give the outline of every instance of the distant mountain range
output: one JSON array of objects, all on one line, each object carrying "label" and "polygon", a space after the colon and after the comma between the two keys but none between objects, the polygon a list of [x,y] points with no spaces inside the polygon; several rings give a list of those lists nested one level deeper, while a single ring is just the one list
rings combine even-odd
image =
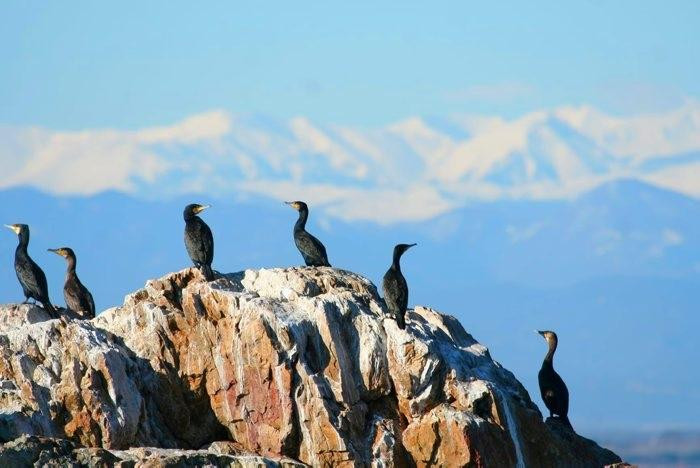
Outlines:
[{"label": "distant mountain range", "polygon": [[315,123],[304,117],[282,120],[262,116],[213,111],[191,116],[172,125],[131,130],[99,129],[64,131],[31,127],[0,127],[0,159],[5,163],[0,188],[31,186],[62,195],[92,195],[113,189],[153,200],[196,192],[221,197],[264,197],[278,201],[301,196],[331,217],[348,221],[367,220],[382,224],[426,220],[449,213],[478,201],[569,200],[606,183],[621,179],[633,179],[695,197],[700,196],[700,102],[691,99],[675,110],[654,114],[622,117],[608,115],[589,107],[564,107],[533,112],[508,120],[499,117],[455,116],[436,118],[410,118],[391,125],[369,129]]},{"label": "distant mountain range", "polygon": [[[402,263],[411,288],[410,303],[429,305],[458,317],[465,327],[525,383],[534,400],[538,402],[536,376],[546,346],[533,329],[552,328],[559,333],[561,342],[556,364],[572,392],[571,420],[583,431],[604,427],[640,427],[667,428],[696,426],[700,419],[700,370],[694,364],[700,360],[698,298],[700,287],[700,203],[694,199],[631,179],[606,183],[575,198],[566,200],[514,200],[474,201],[427,220],[382,225],[369,221],[346,222],[312,204],[309,228],[326,244],[332,265],[365,274],[377,284],[390,262],[392,245],[399,242],[418,242],[419,246],[406,254]],[[282,204],[261,196],[235,201],[228,197],[177,196],[155,201],[111,191],[83,197],[46,195],[29,188],[0,191],[0,222],[26,222],[32,229],[30,252],[47,273],[55,303],[62,303],[63,260],[46,252],[47,248],[68,245],[77,250],[79,275],[94,294],[99,310],[121,303],[124,294],[141,286],[147,280],[190,265],[182,242],[182,208],[190,201],[210,202],[214,207],[202,216],[213,229],[216,243],[215,269],[228,272],[248,268],[298,265],[302,262],[290,236],[296,213]],[[16,240],[9,230],[0,239],[0,299],[5,303],[23,299],[11,265]]]}]

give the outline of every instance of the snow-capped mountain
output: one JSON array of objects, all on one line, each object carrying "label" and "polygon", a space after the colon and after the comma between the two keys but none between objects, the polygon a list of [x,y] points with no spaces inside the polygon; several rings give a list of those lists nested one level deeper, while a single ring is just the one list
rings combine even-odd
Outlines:
[{"label": "snow-capped mountain", "polygon": [[0,130],[0,157],[8,169],[0,178],[0,188],[29,185],[61,194],[92,194],[114,189],[156,199],[186,193],[200,193],[215,196],[262,196],[276,199],[303,198],[334,216],[347,220],[363,219],[383,223],[428,219],[454,210],[474,200],[570,199],[603,183],[622,178],[640,180],[692,196],[700,196],[700,102],[688,101],[683,107],[664,113],[615,118],[589,107],[561,108],[535,112],[510,120],[495,117],[457,116],[438,118],[412,118],[380,128],[367,129],[318,124],[300,116],[286,121],[271,118],[214,111],[193,116],[173,125],[135,130],[90,130],[71,132],[34,128],[6,127]]}]

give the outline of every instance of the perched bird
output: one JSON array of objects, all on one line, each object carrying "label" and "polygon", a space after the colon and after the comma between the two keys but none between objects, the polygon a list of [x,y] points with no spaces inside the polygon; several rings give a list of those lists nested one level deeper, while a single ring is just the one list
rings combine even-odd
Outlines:
[{"label": "perched bird", "polygon": [[209,207],[208,205],[190,204],[185,207],[183,215],[185,222],[184,240],[186,248],[190,258],[195,266],[199,268],[208,282],[215,278],[211,266],[214,254],[214,244],[212,232],[208,225],[196,215]]},{"label": "perched bird", "polygon": [[537,331],[547,342],[548,346],[548,350],[538,375],[539,385],[542,399],[550,412],[550,417],[557,416],[567,426],[572,430],[574,430],[568,418],[569,396],[568,390],[564,382],[557,372],[553,369],[553,357],[558,345],[558,339],[556,333],[552,331]]},{"label": "perched bird", "polygon": [[308,217],[309,212],[307,204],[301,201],[294,201],[292,202],[284,202],[299,212],[299,217],[294,227],[293,233],[296,246],[302,255],[307,266],[331,266],[328,259],[325,247],[318,239],[306,231],[305,227]]},{"label": "perched bird", "polygon": [[14,263],[17,277],[23,289],[25,299],[24,303],[28,302],[30,298],[41,303],[44,309],[48,311],[51,316],[58,317],[58,313],[55,307],[50,303],[46,276],[39,266],[32,260],[27,251],[30,236],[29,227],[23,224],[4,225],[13,231],[18,235],[19,243],[16,249]]},{"label": "perched bird", "polygon": [[407,283],[401,271],[400,264],[400,258],[405,251],[418,244],[413,244],[399,244],[394,247],[393,256],[393,261],[391,266],[383,277],[383,289],[386,303],[390,313],[395,317],[399,328],[405,329],[405,315],[408,304],[408,288]]},{"label": "perched bird", "polygon": [[64,297],[67,307],[78,314],[83,318],[90,319],[95,317],[95,306],[92,294],[89,291],[81,282],[76,273],[76,257],[74,252],[71,248],[65,247],[55,249],[49,249],[47,250],[67,259],[67,269],[64,287]]}]

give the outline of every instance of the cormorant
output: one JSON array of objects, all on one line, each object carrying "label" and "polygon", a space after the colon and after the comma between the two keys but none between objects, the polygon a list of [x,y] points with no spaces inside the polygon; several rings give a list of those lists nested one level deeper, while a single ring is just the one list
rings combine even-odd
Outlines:
[{"label": "cormorant", "polygon": [[544,337],[548,344],[548,350],[538,375],[539,385],[542,399],[550,412],[550,417],[558,416],[561,421],[572,430],[574,430],[568,418],[569,395],[568,390],[564,382],[557,372],[553,369],[553,357],[557,347],[558,341],[556,333],[552,331],[536,331]]},{"label": "cormorant", "polygon": [[408,288],[407,283],[401,271],[400,264],[400,259],[403,253],[410,248],[417,244],[399,244],[394,247],[392,264],[384,276],[383,281],[383,289],[386,303],[390,313],[395,317],[399,328],[405,329],[405,315],[408,304]]},{"label": "cormorant", "polygon": [[305,227],[308,217],[309,212],[307,204],[301,201],[294,201],[292,202],[284,202],[299,212],[299,217],[294,227],[293,233],[296,246],[302,255],[307,266],[331,266],[328,259],[325,247],[318,239],[306,231]]},{"label": "cormorant", "polygon": [[210,205],[190,204],[185,207],[183,215],[185,222],[184,240],[187,251],[194,265],[200,269],[208,282],[215,278],[211,266],[214,254],[214,244],[212,232],[208,225],[196,215],[209,207]]},{"label": "cormorant", "polygon": [[76,258],[73,249],[66,247],[55,249],[49,249],[47,250],[65,258],[67,262],[67,269],[64,287],[64,297],[67,307],[73,311],[79,314],[84,318],[89,319],[95,317],[95,306],[92,294],[89,291],[81,282],[76,273]]},{"label": "cormorant", "polygon": [[48,311],[51,316],[58,317],[58,313],[55,307],[51,303],[49,299],[48,289],[46,276],[39,266],[32,260],[27,251],[30,236],[29,227],[25,224],[4,225],[13,231],[18,235],[19,241],[15,254],[15,268],[17,277],[22,287],[25,297],[24,303],[28,302],[30,298],[41,303],[44,309]]}]

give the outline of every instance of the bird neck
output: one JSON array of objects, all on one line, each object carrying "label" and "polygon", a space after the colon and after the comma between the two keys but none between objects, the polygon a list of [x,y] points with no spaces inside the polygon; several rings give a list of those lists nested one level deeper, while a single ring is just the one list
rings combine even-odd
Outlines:
[{"label": "bird neck", "polygon": [[303,209],[299,211],[299,216],[297,221],[295,224],[295,231],[300,231],[305,229],[305,227],[308,217],[308,210],[304,209]]},{"label": "bird neck", "polygon": [[557,347],[557,343],[551,343],[550,345],[549,343],[549,348],[547,353],[544,359],[544,361],[543,365],[547,365],[552,366],[553,364],[553,358]]},{"label": "bird neck", "polygon": [[392,268],[400,272],[401,270],[400,263],[400,259],[402,255],[402,253],[398,251],[395,251],[393,255]]},{"label": "bird neck", "polygon": [[71,256],[66,258],[67,264],[67,273],[68,275],[73,274],[75,274],[76,268],[76,262],[77,264],[76,258]]},{"label": "bird neck", "polygon": [[18,235],[19,241],[17,249],[20,250],[20,249],[26,252],[28,246],[29,240],[29,234],[26,232],[21,232],[19,236]]},{"label": "bird neck", "polygon": [[183,215],[185,221],[188,222],[192,221],[196,219],[197,219],[197,215],[191,212],[188,212]]}]

